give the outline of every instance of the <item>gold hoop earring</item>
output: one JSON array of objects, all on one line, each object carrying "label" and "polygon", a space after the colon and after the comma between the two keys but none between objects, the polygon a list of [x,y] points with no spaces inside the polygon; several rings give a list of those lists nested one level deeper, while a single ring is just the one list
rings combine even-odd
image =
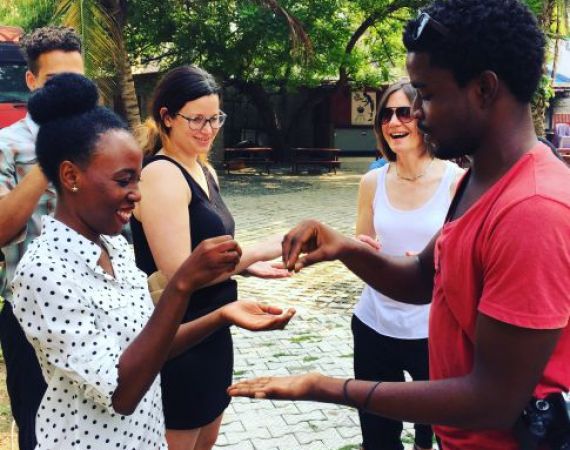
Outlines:
[{"label": "gold hoop earring", "polygon": [[72,192],[74,193],[78,192],[79,188],[78,187],[74,185],[71,189]]}]

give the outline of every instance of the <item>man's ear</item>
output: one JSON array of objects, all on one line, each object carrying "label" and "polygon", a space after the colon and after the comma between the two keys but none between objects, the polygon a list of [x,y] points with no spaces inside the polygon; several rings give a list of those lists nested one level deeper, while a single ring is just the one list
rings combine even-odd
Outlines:
[{"label": "man's ear", "polygon": [[61,163],[59,169],[59,177],[62,190],[65,191],[75,192],[79,190],[80,186],[81,178],[81,172],[78,166],[71,162],[66,160]]},{"label": "man's ear", "polygon": [[477,78],[475,87],[480,106],[485,109],[494,103],[497,97],[499,90],[499,79],[495,72],[488,70],[481,73]]},{"label": "man's ear", "polygon": [[37,80],[35,75],[29,70],[27,70],[25,74],[25,81],[27,86],[30,91],[34,91],[37,87]]}]

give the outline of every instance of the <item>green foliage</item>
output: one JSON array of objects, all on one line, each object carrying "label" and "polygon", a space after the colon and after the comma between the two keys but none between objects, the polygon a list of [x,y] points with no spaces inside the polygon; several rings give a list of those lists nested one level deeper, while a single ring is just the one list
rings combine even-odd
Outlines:
[{"label": "green foliage", "polygon": [[[120,50],[117,44],[120,40],[119,36],[120,32],[115,21],[108,11],[96,0],[59,0],[53,22],[73,27],[81,37],[87,74],[98,80],[113,80],[115,75],[115,69],[120,59]],[[106,82],[104,91],[108,96],[116,89],[114,83]]]},{"label": "green foliage", "polygon": [[339,68],[344,62],[352,82],[361,85],[374,85],[393,78],[399,73],[394,67],[403,67],[404,50],[401,41],[401,32],[404,21],[413,11],[401,8],[391,16],[385,18],[368,29],[351,52],[346,55],[346,47],[353,33],[368,16],[394,2],[370,0],[280,0],[280,5],[302,23],[311,42],[312,54],[311,58],[302,58],[292,48],[288,23],[272,11],[248,0],[226,0],[171,2],[155,0],[133,0],[130,6],[127,33],[130,50],[139,61],[158,61],[164,70],[180,64],[196,63],[227,82],[238,81],[259,83],[268,88],[294,89],[300,86],[315,86],[338,79]]},{"label": "green foliage", "polygon": [[48,25],[55,13],[56,3],[51,0],[15,0],[2,3],[0,6],[0,24],[18,26],[22,27],[25,31],[29,31],[35,28]]},{"label": "green foliage", "polygon": [[542,11],[544,0],[524,0],[524,1],[534,14],[538,16]]},{"label": "green foliage", "polygon": [[544,73],[542,76],[537,90],[532,101],[532,106],[540,105],[544,108],[548,108],[550,100],[554,97],[554,89],[552,85],[552,80],[550,76]]},{"label": "green foliage", "polygon": [[82,39],[83,52],[87,75],[97,80],[106,103],[109,103],[117,87],[115,82],[116,68],[120,57],[118,31],[116,23],[101,1],[97,0],[12,0],[8,5],[0,7],[0,23],[20,26],[27,31],[46,25],[62,25],[69,26],[75,29]]}]

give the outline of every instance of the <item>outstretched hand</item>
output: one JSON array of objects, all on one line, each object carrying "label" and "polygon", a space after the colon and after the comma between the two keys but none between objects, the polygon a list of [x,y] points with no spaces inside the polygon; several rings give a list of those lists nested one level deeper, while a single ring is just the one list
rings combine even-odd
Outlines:
[{"label": "outstretched hand", "polygon": [[188,258],[183,263],[173,277],[176,281],[177,285],[188,291],[194,291],[210,283],[223,274],[232,272],[239,262],[242,252],[238,243],[231,236],[225,235],[204,240],[196,247]]},{"label": "outstretched hand", "polygon": [[287,278],[291,276],[291,273],[287,270],[285,268],[282,262],[259,261],[249,266],[246,270],[247,274],[260,278],[269,279]]},{"label": "outstretched hand", "polygon": [[228,394],[233,397],[244,397],[289,400],[314,400],[314,389],[318,382],[321,375],[316,373],[309,373],[301,375],[280,377],[264,377],[248,380],[240,381],[230,386],[227,390]]},{"label": "outstretched hand", "polygon": [[368,245],[373,249],[377,251],[380,251],[382,247],[381,243],[377,240],[369,236],[364,234],[361,234],[356,237],[357,241],[364,243]]},{"label": "outstretched hand", "polygon": [[[284,238],[282,244],[283,261],[286,268],[298,272],[303,268],[319,262],[328,261],[338,259],[342,251],[347,238],[338,232],[327,226],[315,220],[309,220],[302,222],[290,231]],[[301,256],[304,252],[305,256]]]},{"label": "outstretched hand", "polygon": [[292,307],[286,310],[277,307],[250,301],[239,300],[225,305],[222,309],[222,315],[227,322],[251,331],[263,331],[279,329],[284,329],[296,312]]}]

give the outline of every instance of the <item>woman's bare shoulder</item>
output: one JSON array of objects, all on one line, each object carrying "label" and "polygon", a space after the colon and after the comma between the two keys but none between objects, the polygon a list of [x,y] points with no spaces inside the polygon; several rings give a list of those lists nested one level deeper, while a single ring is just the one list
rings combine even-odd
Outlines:
[{"label": "woman's bare shoulder", "polygon": [[170,185],[172,184],[177,185],[181,183],[187,184],[186,183],[182,170],[172,162],[167,160],[160,159],[151,162],[144,167],[142,171],[142,181],[152,180],[156,180],[160,181],[160,184]]}]

